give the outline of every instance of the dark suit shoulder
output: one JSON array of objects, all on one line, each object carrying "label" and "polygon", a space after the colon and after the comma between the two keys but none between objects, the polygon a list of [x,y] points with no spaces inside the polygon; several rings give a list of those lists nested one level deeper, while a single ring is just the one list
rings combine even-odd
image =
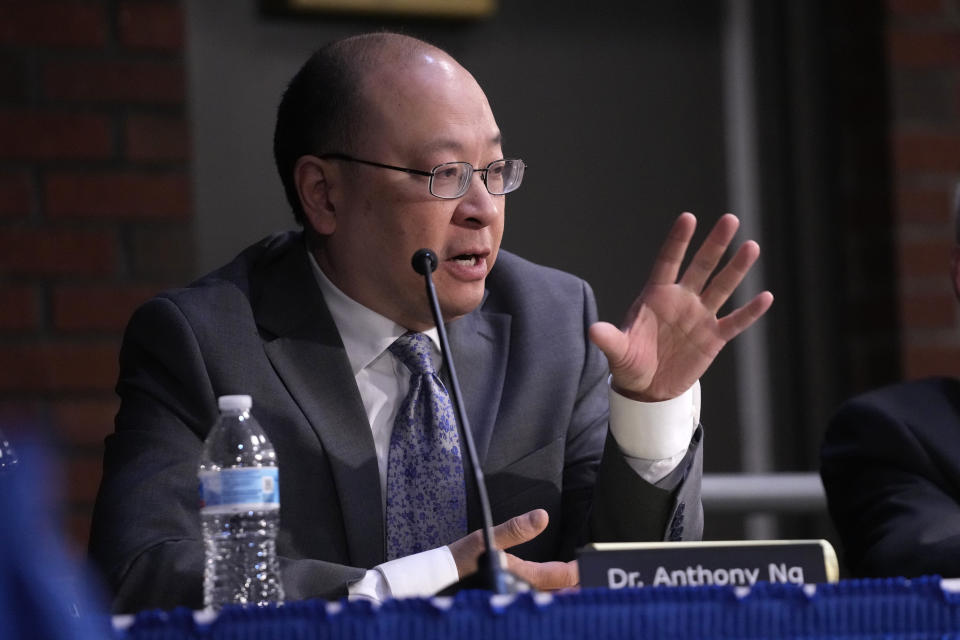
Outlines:
[{"label": "dark suit shoulder", "polygon": [[518,309],[527,309],[534,313],[539,313],[549,308],[555,311],[576,309],[582,312],[584,299],[589,300],[589,304],[593,304],[593,293],[588,284],[579,277],[557,269],[537,264],[502,249],[497,258],[497,262],[487,278],[488,297],[484,306],[488,310],[513,312]]},{"label": "dark suit shoulder", "polygon": [[141,317],[172,311],[170,304],[177,309],[177,313],[191,322],[215,313],[221,320],[239,315],[250,316],[259,292],[259,281],[272,265],[303,249],[302,234],[293,230],[269,236],[247,247],[228,263],[202,276],[185,286],[162,291],[138,309],[130,322],[135,322]]},{"label": "dark suit shoulder", "polygon": [[223,291],[236,291],[249,295],[252,283],[256,282],[257,274],[290,253],[303,247],[302,234],[294,230],[271,235],[247,247],[228,263],[202,276],[184,287],[164,291],[161,295],[171,299],[187,301],[198,298],[205,298]]},{"label": "dark suit shoulder", "polygon": [[960,380],[946,377],[936,377],[890,385],[855,396],[841,405],[832,419],[828,439],[831,431],[855,428],[867,422],[892,422],[905,426],[913,431],[926,432],[942,437],[942,430],[953,424],[960,428]]},{"label": "dark suit shoulder", "polygon": [[908,409],[912,413],[926,405],[942,405],[946,403],[956,407],[960,406],[960,380],[948,377],[932,377],[924,379],[897,383],[866,392],[852,398],[842,405],[841,409],[848,407],[875,407],[886,412],[895,413]]},{"label": "dark suit shoulder", "polygon": [[506,250],[501,250],[498,255],[496,265],[489,275],[488,282],[519,285],[527,281],[534,281],[534,284],[551,283],[557,286],[581,286],[585,282],[580,278],[567,272],[554,268],[535,263]]}]

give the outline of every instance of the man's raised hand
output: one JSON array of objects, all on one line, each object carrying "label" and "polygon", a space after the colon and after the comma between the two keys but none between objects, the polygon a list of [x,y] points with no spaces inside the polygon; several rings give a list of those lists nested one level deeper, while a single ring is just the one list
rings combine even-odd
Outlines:
[{"label": "man's raised hand", "polygon": [[743,306],[720,318],[716,314],[744,278],[759,255],[759,246],[753,241],[746,241],[724,267],[714,274],[739,225],[739,220],[731,214],[724,215],[715,225],[678,281],[681,265],[696,227],[696,219],[691,213],[683,213],[678,217],[660,251],[649,279],[628,313],[622,330],[609,323],[597,322],[589,330],[590,339],[605,353],[609,363],[614,389],[625,396],[644,401],[659,401],[676,397],[691,387],[707,369],[724,345],[760,318],[772,304],[773,296],[767,291],[759,293]]}]

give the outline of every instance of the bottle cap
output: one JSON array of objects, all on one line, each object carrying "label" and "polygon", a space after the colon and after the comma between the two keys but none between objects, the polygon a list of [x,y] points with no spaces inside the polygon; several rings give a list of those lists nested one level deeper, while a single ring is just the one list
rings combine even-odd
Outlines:
[{"label": "bottle cap", "polygon": [[218,407],[220,411],[249,411],[252,406],[252,399],[250,395],[225,395],[218,398]]}]

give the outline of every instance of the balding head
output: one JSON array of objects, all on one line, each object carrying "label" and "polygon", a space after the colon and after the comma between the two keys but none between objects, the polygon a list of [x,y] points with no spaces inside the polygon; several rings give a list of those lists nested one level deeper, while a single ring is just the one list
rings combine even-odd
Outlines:
[{"label": "balding head", "polygon": [[381,86],[384,80],[398,77],[397,72],[415,66],[426,58],[440,60],[462,69],[448,54],[436,47],[416,38],[394,33],[371,33],[351,37],[330,43],[315,52],[292,79],[279,105],[274,137],[274,157],[287,197],[299,224],[305,221],[293,175],[295,165],[300,156],[334,152],[350,152],[363,135],[369,114],[367,95],[370,85]]},{"label": "balding head", "polygon": [[[353,300],[410,330],[424,330],[433,324],[421,278],[410,266],[410,256],[427,246],[441,258],[433,279],[445,319],[454,319],[472,311],[483,301],[486,277],[495,262],[504,229],[505,194],[492,192],[486,183],[488,167],[504,158],[500,131],[485,95],[471,74],[444,52],[415,39],[393,34],[376,34],[335,42],[316,53],[292,81],[280,109],[276,142],[278,164],[291,204],[303,225],[314,259],[332,284]],[[459,172],[468,177],[465,190],[455,197],[438,196],[433,190],[437,170],[444,179]]]}]

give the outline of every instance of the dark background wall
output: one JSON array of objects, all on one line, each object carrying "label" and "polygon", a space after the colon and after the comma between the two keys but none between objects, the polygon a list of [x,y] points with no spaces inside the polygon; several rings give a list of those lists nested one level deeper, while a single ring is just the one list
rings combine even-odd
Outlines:
[{"label": "dark background wall", "polygon": [[[776,293],[775,307],[755,333],[766,357],[748,368],[731,348],[703,380],[709,471],[738,471],[753,442],[742,440],[743,396],[769,387],[771,469],[815,470],[818,441],[829,412],[844,396],[885,381],[934,373],[960,373],[960,331],[946,273],[950,243],[949,192],[960,175],[960,6],[956,0],[891,0],[887,3],[683,2],[638,8],[626,0],[589,8],[578,2],[504,1],[489,21],[458,23],[327,16],[306,20],[262,14],[254,1],[228,3],[168,0],[10,0],[0,4],[0,406],[5,431],[27,423],[47,434],[65,472],[61,491],[72,538],[83,546],[99,472],[102,438],[112,427],[118,339],[133,307],[157,290],[180,283],[227,258],[261,235],[291,225],[269,157],[270,126],[282,86],[311,49],[330,38],[384,26],[431,39],[461,59],[486,88],[511,152],[532,164],[525,188],[509,197],[506,246],[533,259],[578,273],[595,285],[603,318],[617,321],[649,270],[655,249],[676,213],[690,209],[708,223],[732,206],[728,94],[731,89],[726,46],[731,9],[747,6],[752,42],[748,75],[752,81],[760,216],[751,223],[764,250],[759,285]],[[823,534],[822,518],[783,521],[779,534]],[[711,538],[742,530],[740,523],[711,518]]]}]

